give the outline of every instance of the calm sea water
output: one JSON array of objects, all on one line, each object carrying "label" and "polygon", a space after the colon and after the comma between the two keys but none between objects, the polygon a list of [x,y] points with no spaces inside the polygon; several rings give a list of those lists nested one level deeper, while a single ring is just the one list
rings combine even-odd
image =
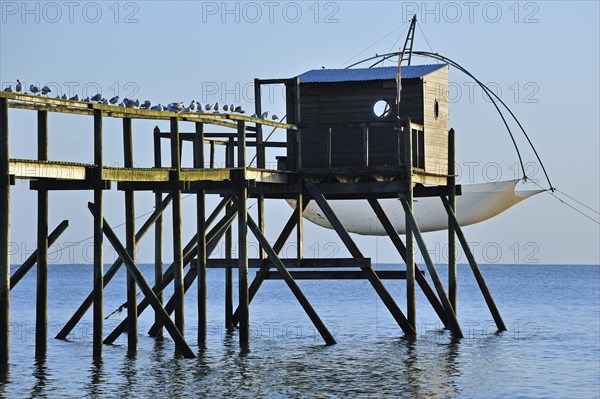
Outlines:
[{"label": "calm sea water", "polygon": [[[266,281],[251,307],[252,351],[245,354],[238,349],[237,334],[227,335],[223,328],[224,275],[222,270],[208,270],[209,330],[208,349],[192,360],[176,357],[171,339],[155,340],[144,334],[154,319],[149,311],[141,316],[139,351],[136,356],[127,356],[125,336],[114,345],[106,346],[103,361],[94,363],[91,358],[91,311],[74,331],[69,341],[49,340],[48,359],[42,363],[34,362],[35,278],[34,269],[11,293],[11,358],[9,371],[0,378],[0,397],[12,398],[29,397],[182,397],[301,397],[546,398],[598,398],[600,394],[600,266],[483,265],[482,269],[509,330],[498,334],[468,266],[459,266],[458,315],[466,338],[458,340],[442,329],[424,297],[418,296],[418,338],[413,340],[405,338],[369,284],[364,281],[300,281],[300,286],[338,341],[337,345],[325,346],[289,290],[282,281]],[[55,265],[50,268],[49,297],[50,334],[56,333],[91,289],[92,267],[87,265]],[[125,301],[125,275],[121,273],[106,287],[106,315]],[[186,335],[191,346],[196,350],[195,284],[186,297]],[[388,281],[386,285],[404,309],[404,281]],[[125,315],[116,313],[106,320],[106,330],[117,324]],[[146,265],[141,267],[147,276],[152,276],[152,267]]]}]

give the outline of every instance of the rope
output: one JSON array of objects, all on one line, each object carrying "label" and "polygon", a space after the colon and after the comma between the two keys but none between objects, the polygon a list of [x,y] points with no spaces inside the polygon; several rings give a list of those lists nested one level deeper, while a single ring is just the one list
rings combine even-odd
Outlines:
[{"label": "rope", "polygon": [[[567,202],[557,196],[554,191],[559,191],[556,189],[546,189],[533,180],[529,180],[537,186],[541,188],[546,192],[547,192],[553,197],[562,203],[570,208],[588,219],[597,224],[600,224],[600,221],[596,220]],[[579,201],[569,196],[566,197],[572,198],[575,202],[576,202],[586,207],[588,207]],[[598,212],[590,208],[588,208],[597,213],[599,213]]]}]

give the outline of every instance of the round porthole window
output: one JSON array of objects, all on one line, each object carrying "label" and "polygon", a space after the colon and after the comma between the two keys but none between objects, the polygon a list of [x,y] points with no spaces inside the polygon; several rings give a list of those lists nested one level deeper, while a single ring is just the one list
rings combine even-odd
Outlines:
[{"label": "round porthole window", "polygon": [[373,108],[372,110],[374,115],[378,118],[383,119],[388,117],[391,113],[391,107],[389,103],[385,100],[382,99],[377,101],[373,104]]},{"label": "round porthole window", "polygon": [[434,104],[434,116],[436,120],[438,119],[439,115],[439,103],[437,99],[435,99]]}]

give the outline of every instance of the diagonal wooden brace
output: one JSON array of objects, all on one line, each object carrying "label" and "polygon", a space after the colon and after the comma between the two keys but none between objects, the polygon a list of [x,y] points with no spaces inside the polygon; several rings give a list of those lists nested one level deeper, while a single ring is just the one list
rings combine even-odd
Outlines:
[{"label": "diagonal wooden brace", "polygon": [[[395,247],[404,261],[406,262],[406,248],[400,237],[393,226],[387,215],[376,199],[369,199],[368,201]],[[448,323],[446,319],[445,311],[439,299],[434,292],[421,272],[419,272],[416,262],[414,266],[416,271],[415,278],[422,290],[445,327],[448,328]]]},{"label": "diagonal wooden brace", "polygon": [[[225,220],[229,223],[220,223],[207,234],[206,242],[207,242],[206,256],[209,257],[216,248],[219,242],[225,233],[226,230],[234,219],[237,212],[232,212]],[[188,290],[197,276],[197,268],[191,268],[184,278],[184,294]],[[155,322],[147,333],[153,337],[157,336],[162,326],[161,322]],[[175,304],[173,297],[171,297],[165,306],[165,310],[170,314],[173,312]],[[196,251],[192,251],[184,256],[184,265],[187,265],[196,255]]]},{"label": "diagonal wooden brace", "polygon": [[[298,218],[298,208],[296,207],[272,248],[278,254],[283,248],[290,235],[297,224]],[[258,271],[249,287],[249,302],[250,304],[264,281],[272,265],[267,258],[263,262],[261,267]],[[239,306],[232,316],[232,322],[233,326],[237,325],[239,321]],[[303,201],[303,209],[308,205],[309,199]]]},{"label": "diagonal wooden brace", "polygon": [[[235,217],[236,212],[230,212],[223,217],[219,223],[211,230],[207,236],[207,242],[211,242],[213,238],[227,227]],[[162,279],[152,290],[156,293],[161,292],[170,284],[174,277],[174,264],[172,263],[165,272]],[[196,254],[196,248],[197,240],[196,235],[188,242],[183,251],[184,255],[184,265],[186,265],[193,259]],[[107,337],[104,341],[104,344],[112,344],[125,330],[127,326],[127,318],[125,318]],[[138,318],[150,304],[150,303],[147,299],[143,299],[138,305],[137,314],[138,312]],[[167,310],[167,313],[171,313],[172,311]],[[160,330],[160,325],[157,329]],[[169,309],[167,306],[165,309]]]},{"label": "diagonal wooden brace", "polygon": [[[185,358],[194,358],[195,356],[193,352],[163,307],[161,303],[126,250],[106,220],[104,218],[103,223],[103,232],[117,253],[123,261],[129,272],[155,311],[162,320],[165,327],[174,341],[177,349]],[[88,206],[91,212],[94,212],[92,203],[89,203]]]},{"label": "diagonal wooden brace", "polygon": [[[26,275],[37,262],[38,253],[37,248],[20,267],[11,275],[10,280],[10,289],[12,290],[17,283]],[[54,230],[48,237],[48,246],[50,246],[59,238],[61,234],[65,231],[69,224],[68,220],[63,220]]]},{"label": "diagonal wooden brace", "polygon": [[[331,208],[327,201],[314,182],[306,182],[305,185],[314,200],[315,200],[342,241],[348,249],[353,257],[358,258],[364,258],[361,252],[352,239],[349,234]],[[361,269],[396,321],[405,334],[413,337],[416,333],[396,303],[374,271],[370,268],[362,267]]]},{"label": "diagonal wooden brace", "polygon": [[447,296],[440,278],[433,262],[430,256],[420,230],[406,199],[402,193],[399,197],[405,213],[423,257],[441,302],[444,308],[449,326],[452,333],[458,338],[464,337],[454,311]]},{"label": "diagonal wooden brace", "polygon": [[[92,305],[94,301],[94,294],[92,291],[57,335],[55,339],[66,339],[72,330],[77,324]],[[138,231],[135,237],[135,241],[139,242],[162,214],[171,201],[171,195],[168,195],[150,216]],[[111,266],[104,276],[103,281],[103,287],[106,287],[123,264],[123,260],[119,257]]]},{"label": "diagonal wooden brace", "polygon": [[507,329],[493,299],[490,291],[471,251],[467,241],[448,200],[446,197],[442,196],[441,198],[452,225],[464,251],[480,289],[483,295],[499,331],[506,331]]}]

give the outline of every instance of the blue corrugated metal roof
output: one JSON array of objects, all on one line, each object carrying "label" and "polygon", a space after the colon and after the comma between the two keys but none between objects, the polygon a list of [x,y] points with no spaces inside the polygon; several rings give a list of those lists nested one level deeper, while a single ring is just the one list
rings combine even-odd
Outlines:
[{"label": "blue corrugated metal roof", "polygon": [[[308,71],[300,75],[300,83],[313,83],[334,82],[357,81],[386,80],[396,79],[397,69],[396,65],[387,67],[363,68],[341,69],[318,69]],[[401,67],[401,75],[402,79],[406,79],[419,78],[446,66],[448,64],[429,64],[427,65],[414,65]]]}]

